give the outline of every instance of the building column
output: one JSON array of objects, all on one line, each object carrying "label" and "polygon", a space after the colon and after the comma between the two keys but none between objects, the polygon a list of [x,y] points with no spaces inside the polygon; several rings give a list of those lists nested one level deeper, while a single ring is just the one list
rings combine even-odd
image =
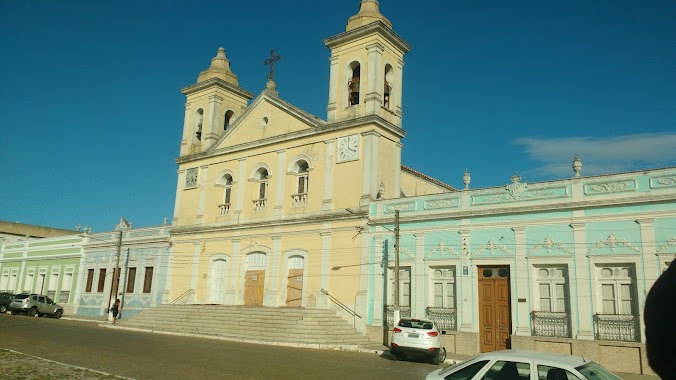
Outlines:
[{"label": "building column", "polygon": [[516,325],[515,331],[515,335],[521,335],[530,336],[530,315],[527,301],[529,298],[529,280],[528,271],[530,270],[526,254],[526,246],[525,227],[515,227],[511,229],[514,231],[515,247],[515,259],[514,270],[511,274],[511,280],[515,287],[516,303],[512,302],[516,307],[514,312]]},{"label": "building column", "polygon": [[373,44],[366,46],[368,57],[367,69],[368,73],[367,90],[364,98],[365,102],[365,115],[372,115],[379,114],[382,103],[382,93],[384,90],[384,67],[382,67],[382,54],[385,47],[378,43],[373,43]]},{"label": "building column", "polygon": [[329,92],[327,110],[327,121],[330,122],[335,121],[336,115],[336,110],[338,106],[336,101],[337,97],[337,88],[336,84],[338,79],[338,65],[339,61],[338,57],[329,57],[330,65],[330,71]]},{"label": "building column", "polygon": [[575,285],[574,291],[576,303],[570,307],[576,309],[575,314],[571,313],[574,336],[576,339],[587,340],[594,340],[594,334],[593,316],[592,281],[590,277],[591,271],[586,248],[587,243],[585,223],[578,222],[574,222],[570,225],[573,229],[574,245],[573,271],[574,277],[571,283]]},{"label": "building column", "polygon": [[333,183],[335,156],[335,145],[336,139],[325,140],[326,149],[325,160],[324,192],[321,208],[322,211],[329,211],[333,209],[332,199],[333,187]]},{"label": "building column", "polygon": [[286,153],[285,149],[277,151],[278,156],[277,163],[278,161],[277,174],[277,182],[275,198],[275,204],[273,213],[275,216],[279,216],[283,214],[283,208],[284,186],[286,176],[285,173]]}]

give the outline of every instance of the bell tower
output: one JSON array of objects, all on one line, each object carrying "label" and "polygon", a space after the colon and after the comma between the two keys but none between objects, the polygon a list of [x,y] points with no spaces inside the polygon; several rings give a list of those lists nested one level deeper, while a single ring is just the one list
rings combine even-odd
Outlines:
[{"label": "bell tower", "polygon": [[202,152],[212,146],[246,108],[249,100],[253,98],[253,94],[239,87],[237,76],[230,70],[230,61],[226,58],[225,49],[221,47],[214,58],[212,58],[210,67],[199,74],[197,83],[182,89],[182,93],[187,97],[186,102],[184,124],[180,152],[180,156],[184,156]]},{"label": "bell tower", "polygon": [[331,50],[330,65],[329,99],[327,109],[327,121],[331,122],[352,118],[375,115],[380,116],[398,127],[402,127],[402,102],[403,56],[410,50],[410,46],[393,31],[391,22],[379,12],[379,2],[375,0],[362,0],[359,12],[348,20],[345,32],[324,40],[325,45]]}]

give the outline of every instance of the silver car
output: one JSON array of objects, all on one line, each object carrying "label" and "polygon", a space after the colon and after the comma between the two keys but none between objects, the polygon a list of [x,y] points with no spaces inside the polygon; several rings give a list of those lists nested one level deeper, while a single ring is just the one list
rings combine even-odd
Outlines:
[{"label": "silver car", "polygon": [[52,299],[47,296],[43,295],[22,293],[15,296],[9,306],[9,308],[13,314],[25,313],[32,316],[37,316],[41,317],[47,315],[59,318],[63,315],[63,307],[55,303]]},{"label": "silver car", "polygon": [[503,350],[482,354],[465,362],[449,366],[443,369],[436,370],[428,374],[426,380],[527,380],[531,379],[546,380],[621,380],[621,379],[596,363],[586,358],[577,356],[522,350]]}]

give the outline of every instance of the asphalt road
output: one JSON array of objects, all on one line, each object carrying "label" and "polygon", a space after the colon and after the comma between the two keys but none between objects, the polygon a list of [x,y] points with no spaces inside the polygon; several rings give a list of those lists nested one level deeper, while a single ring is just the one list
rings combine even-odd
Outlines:
[{"label": "asphalt road", "polygon": [[52,360],[136,379],[379,379],[424,379],[425,375],[439,367],[420,362],[393,361],[375,354],[285,347],[231,342],[227,341],[136,332],[98,327],[96,323],[32,317],[21,315],[0,314],[0,347],[14,350]]}]

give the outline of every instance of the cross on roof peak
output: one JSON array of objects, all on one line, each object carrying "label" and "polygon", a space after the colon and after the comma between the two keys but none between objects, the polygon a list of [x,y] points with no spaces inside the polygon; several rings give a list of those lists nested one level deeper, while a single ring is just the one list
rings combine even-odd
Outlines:
[{"label": "cross on roof peak", "polygon": [[264,60],[264,64],[266,65],[270,65],[270,70],[267,76],[268,79],[274,81],[274,66],[275,62],[277,62],[281,61],[281,56],[279,55],[275,55],[275,49],[270,50],[270,58]]}]

